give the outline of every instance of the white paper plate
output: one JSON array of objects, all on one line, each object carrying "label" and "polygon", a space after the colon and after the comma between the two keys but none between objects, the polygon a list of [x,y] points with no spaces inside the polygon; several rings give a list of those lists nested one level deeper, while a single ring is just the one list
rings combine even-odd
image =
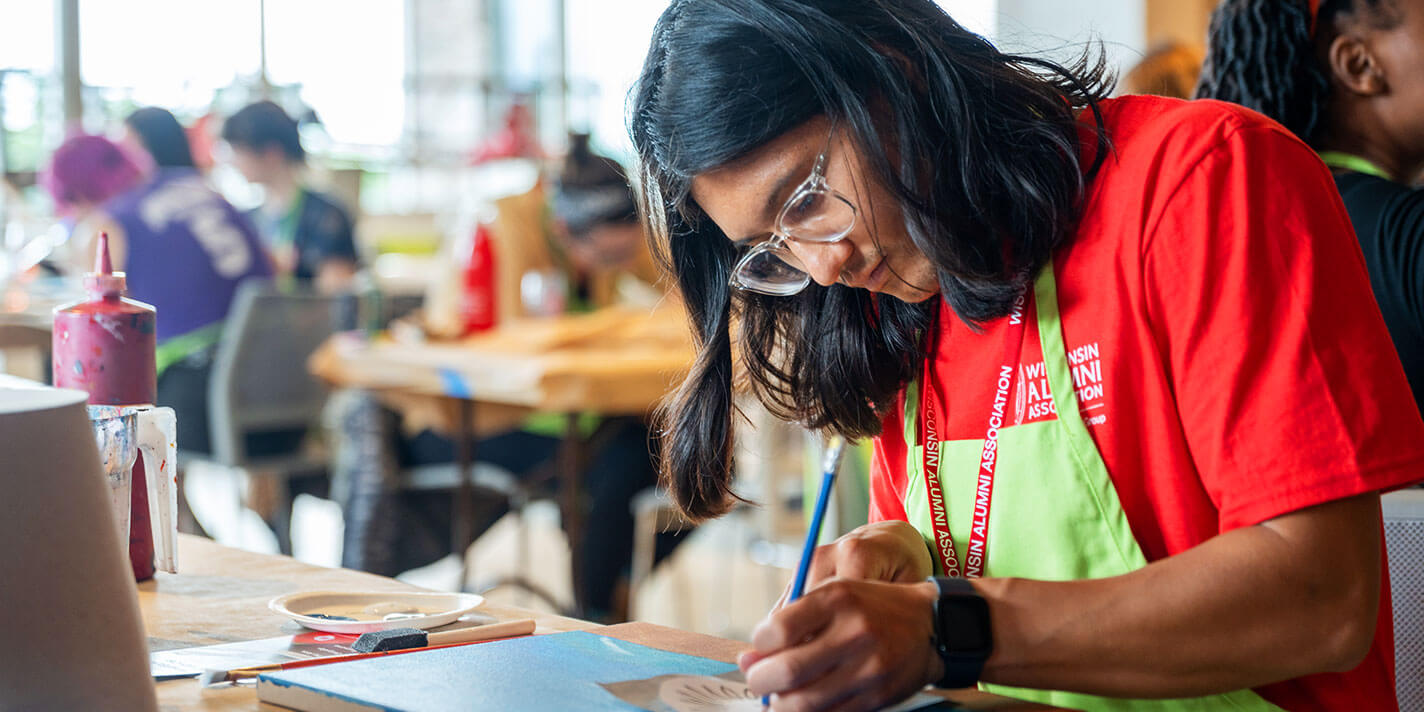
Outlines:
[{"label": "white paper plate", "polygon": [[[280,596],[269,601],[269,609],[309,628],[326,632],[358,634],[395,628],[429,629],[447,624],[480,606],[484,601],[483,596],[467,593],[410,592],[361,592],[311,591]],[[323,615],[351,618],[347,620],[318,617]]]}]

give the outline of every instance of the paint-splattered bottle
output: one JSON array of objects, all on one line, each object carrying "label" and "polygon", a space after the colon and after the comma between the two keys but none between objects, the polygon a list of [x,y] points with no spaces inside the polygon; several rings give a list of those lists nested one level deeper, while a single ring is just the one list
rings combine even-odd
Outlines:
[{"label": "paint-splattered bottle", "polygon": [[[156,401],[156,309],[150,305],[124,297],[126,286],[125,273],[113,273],[106,233],[101,233],[97,250],[95,271],[84,276],[85,300],[55,308],[52,353],[53,379],[56,386],[89,392],[89,403],[96,405],[150,405]],[[146,482],[141,458],[133,470],[129,553],[136,580],[146,580],[154,574],[152,533],[150,528]]]}]

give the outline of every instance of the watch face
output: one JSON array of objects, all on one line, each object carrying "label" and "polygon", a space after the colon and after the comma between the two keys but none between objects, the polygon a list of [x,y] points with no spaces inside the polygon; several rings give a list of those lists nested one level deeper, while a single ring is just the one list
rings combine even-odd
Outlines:
[{"label": "watch face", "polygon": [[940,638],[947,651],[954,654],[987,655],[992,646],[987,602],[976,596],[953,596],[941,598],[939,605],[939,624]]}]

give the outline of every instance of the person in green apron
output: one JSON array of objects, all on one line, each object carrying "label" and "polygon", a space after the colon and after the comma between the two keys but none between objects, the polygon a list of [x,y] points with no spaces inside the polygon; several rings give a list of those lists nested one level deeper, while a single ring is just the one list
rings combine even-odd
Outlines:
[{"label": "person in green apron", "polygon": [[1109,98],[1100,58],[1090,53],[1068,65],[1002,52],[927,1],[675,0],[659,19],[628,109],[639,162],[641,213],[683,296],[700,352],[670,401],[662,426],[663,479],[689,518],[718,517],[739,502],[732,478],[734,383],[744,384],[775,414],[811,428],[874,440],[869,524],[816,551],[805,596],[772,612],[739,662],[752,691],[782,710],[875,710],[929,685],[986,689],[1069,708],[1116,710],[1395,709],[1389,591],[1384,575],[1378,493],[1424,478],[1424,433],[1329,173],[1305,145],[1259,114],[1223,103],[1140,97]]},{"label": "person in green apron", "polygon": [[1241,104],[1274,118],[1317,150],[1332,172],[1362,247],[1373,289],[1418,404],[1424,409],[1424,259],[1424,192],[1417,185],[1424,177],[1424,4],[1415,0],[1226,0],[1215,10],[1210,37],[1210,58],[1197,95]]}]

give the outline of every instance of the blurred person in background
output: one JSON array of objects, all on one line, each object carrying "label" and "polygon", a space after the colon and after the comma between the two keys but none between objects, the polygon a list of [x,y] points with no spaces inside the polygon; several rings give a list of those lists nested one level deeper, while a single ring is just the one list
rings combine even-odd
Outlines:
[{"label": "blurred person in background", "polygon": [[[397,413],[382,408],[371,393],[347,390],[335,397],[331,416],[337,423],[332,495],[342,504],[346,525],[343,565],[389,576],[429,564],[450,553],[453,499],[449,491],[403,491],[394,472],[419,466],[454,462],[454,441],[428,428],[410,436]],[[614,160],[592,153],[585,135],[571,140],[571,149],[553,181],[549,203],[550,230],[519,259],[532,266],[547,258],[562,273],[568,310],[583,311],[625,300],[626,295],[653,291],[656,271],[649,256],[625,173]],[[638,493],[657,484],[654,452],[656,444],[642,418],[622,417],[580,422],[586,432],[598,426],[601,432],[584,474],[587,546],[582,547],[582,617],[602,621],[624,620],[628,608],[626,578],[631,564],[634,522],[630,504]],[[479,462],[496,465],[528,483],[552,475],[565,424],[562,415],[535,415],[519,429],[480,439],[473,448]],[[473,534],[477,537],[505,512],[503,503],[485,502]],[[688,530],[658,534],[656,559],[667,556]],[[523,239],[538,240],[540,235],[525,233]],[[512,258],[502,251],[499,260]]]},{"label": "blurred person in background", "polygon": [[56,149],[44,181],[62,212],[82,217],[72,238],[91,265],[96,236],[107,231],[114,269],[126,271],[129,296],[157,308],[158,404],[176,408],[180,442],[185,451],[208,452],[210,448],[207,412],[207,380],[221,328],[239,284],[247,279],[272,277],[272,265],[249,220],[207,185],[192,164],[183,128],[171,113],[158,107],[137,110],[125,121],[126,135],[123,147],[100,136],[75,136]]},{"label": "blurred person in background", "polygon": [[537,123],[530,105],[530,96],[520,95],[515,97],[503,116],[501,128],[478,145],[471,153],[469,158],[472,165],[513,158],[528,158],[542,161],[548,157],[537,137]]},{"label": "blurred person in background", "polygon": [[[54,201],[55,211],[70,232],[69,244],[74,255],[70,267],[77,272],[92,268],[97,223],[102,219],[102,206],[114,197],[141,184],[148,168],[148,159],[140,152],[126,149],[101,136],[81,134],[68,137],[51,155],[38,180]],[[124,245],[111,239],[110,247],[116,269],[123,261]]]},{"label": "blurred person in background", "polygon": [[645,235],[638,221],[623,168],[615,160],[593,153],[588,133],[570,133],[568,153],[550,189],[550,210],[553,218],[551,251],[569,274],[569,308],[583,310],[620,301],[638,301],[651,291],[661,295],[652,285],[660,278],[647,247]]},{"label": "blurred person in background", "polygon": [[174,169],[173,174],[199,169],[193,155],[189,133],[170,111],[159,107],[145,107],[132,112],[124,121],[124,132],[121,139],[122,144],[147,154],[158,169]]},{"label": "blurred person in background", "polygon": [[1209,48],[1198,96],[1239,103],[1273,118],[1315,149],[1330,167],[1362,248],[1372,287],[1409,380],[1417,405],[1424,409],[1424,241],[1424,191],[1410,186],[1424,173],[1424,1],[1403,0],[1226,0],[1214,11],[1210,25]]},{"label": "blurred person in background", "polygon": [[326,293],[345,291],[351,287],[359,262],[351,218],[346,208],[333,198],[308,186],[305,177],[306,153],[301,144],[297,123],[278,104],[263,100],[245,107],[226,119],[220,135],[231,149],[233,163],[247,180],[264,188],[264,202],[249,214],[274,255],[280,275],[291,279],[300,287],[311,287]]},{"label": "blurred person in background", "polygon": [[1180,99],[1191,99],[1199,77],[1204,54],[1198,49],[1178,42],[1171,42],[1153,50],[1127,72],[1119,87],[1119,93],[1163,96]]}]

